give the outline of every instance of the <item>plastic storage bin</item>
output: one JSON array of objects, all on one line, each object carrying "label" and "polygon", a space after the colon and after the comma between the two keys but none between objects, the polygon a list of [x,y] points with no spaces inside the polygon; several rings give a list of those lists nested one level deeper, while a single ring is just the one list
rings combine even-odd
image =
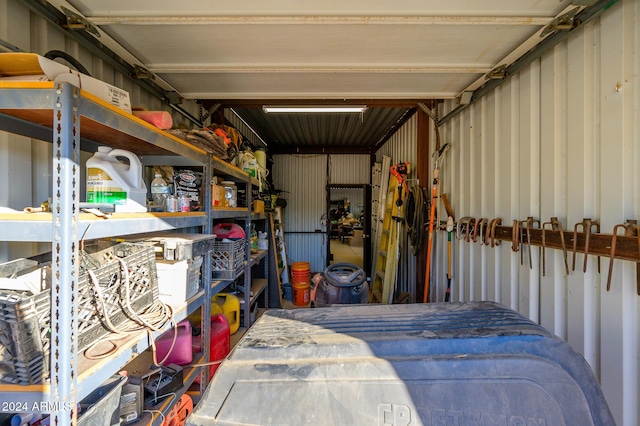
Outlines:
[{"label": "plastic storage bin", "polygon": [[175,307],[180,306],[196,295],[201,287],[201,268],[203,260],[202,256],[198,256],[194,259],[175,261],[157,260],[156,265],[158,282],[159,296],[160,301]]},{"label": "plastic storage bin", "polygon": [[299,425],[303,424],[364,425],[386,424],[401,425],[479,424],[518,425],[615,425],[594,374],[584,359],[566,343],[515,311],[492,302],[399,305],[360,305],[307,309],[267,311],[243,337],[219,369],[187,424]]},{"label": "plastic storage bin", "polygon": [[231,241],[222,241],[218,240],[215,242],[214,249],[211,254],[212,264],[211,269],[213,278],[224,279],[235,279],[243,269],[245,260],[245,239],[239,239]]}]

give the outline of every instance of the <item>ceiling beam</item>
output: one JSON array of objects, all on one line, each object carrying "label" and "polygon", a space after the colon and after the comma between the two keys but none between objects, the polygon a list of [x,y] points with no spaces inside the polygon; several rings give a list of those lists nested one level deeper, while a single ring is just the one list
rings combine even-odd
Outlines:
[{"label": "ceiling beam", "polygon": [[366,146],[333,146],[329,145],[323,146],[293,146],[270,144],[269,149],[270,154],[301,154],[299,155],[308,154],[310,155],[315,154],[361,154],[368,155],[372,153],[372,147]]},{"label": "ceiling beam", "polygon": [[263,105],[267,104],[290,105],[342,105],[346,106],[351,105],[365,105],[370,108],[412,108],[421,103],[431,105],[432,99],[334,99],[202,99],[197,102],[201,102],[203,107],[207,109],[216,104],[222,104],[222,108],[257,108],[261,109]]},{"label": "ceiling beam", "polygon": [[294,16],[248,16],[244,15],[228,16],[141,16],[126,15],[114,16],[109,15],[103,16],[86,16],[93,25],[219,25],[279,25],[288,24],[297,25],[302,24],[331,25],[369,25],[373,24],[384,25],[474,25],[541,26],[547,25],[553,16],[544,17],[538,16],[422,16],[409,15],[387,16],[366,15],[350,16],[343,15],[329,16],[304,15]]},{"label": "ceiling beam", "polygon": [[255,73],[362,73],[372,74],[381,73],[446,74],[486,74],[492,70],[493,66],[489,64],[481,65],[441,66],[375,66],[349,65],[337,67],[317,66],[284,66],[272,65],[256,66],[234,65],[222,65],[217,63],[208,65],[186,66],[182,64],[178,66],[156,65],[150,65],[147,69],[156,74],[170,73],[191,74],[206,74],[211,73],[222,74],[231,73],[235,74],[240,73],[248,74]]}]

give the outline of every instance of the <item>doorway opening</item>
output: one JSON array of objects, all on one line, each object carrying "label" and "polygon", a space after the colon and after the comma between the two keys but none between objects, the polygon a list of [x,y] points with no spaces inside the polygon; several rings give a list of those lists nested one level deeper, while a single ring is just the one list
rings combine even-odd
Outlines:
[{"label": "doorway opening", "polygon": [[370,231],[371,227],[371,189],[369,184],[329,184],[326,191],[327,199],[327,227],[327,266],[337,263],[349,263],[359,266],[365,271],[370,271],[371,257]]}]

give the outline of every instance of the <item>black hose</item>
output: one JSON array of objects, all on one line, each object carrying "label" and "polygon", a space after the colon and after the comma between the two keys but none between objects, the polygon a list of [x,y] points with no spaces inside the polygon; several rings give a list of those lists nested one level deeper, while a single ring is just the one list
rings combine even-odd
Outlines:
[{"label": "black hose", "polygon": [[73,57],[67,53],[59,50],[50,50],[43,56],[48,59],[53,60],[57,58],[63,59],[71,64],[78,71],[82,73],[90,76],[89,71],[77,60]]},{"label": "black hose", "polygon": [[420,252],[425,230],[425,224],[427,220],[427,213],[429,209],[429,199],[425,193],[425,189],[415,184],[409,191],[405,202],[404,213],[404,218],[412,254],[415,256]]}]

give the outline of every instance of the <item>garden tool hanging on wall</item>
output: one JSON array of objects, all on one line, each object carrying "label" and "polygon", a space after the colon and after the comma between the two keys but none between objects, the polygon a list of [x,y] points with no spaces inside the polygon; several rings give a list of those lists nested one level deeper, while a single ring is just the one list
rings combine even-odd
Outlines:
[{"label": "garden tool hanging on wall", "polygon": [[408,174],[409,174],[410,166],[409,162],[401,162],[390,167],[390,173],[397,179],[398,185],[398,199],[396,200],[396,204],[399,208],[403,203],[403,188],[404,190],[404,196],[406,197],[408,193],[408,186],[406,182]]},{"label": "garden tool hanging on wall", "polygon": [[430,283],[430,272],[434,230],[438,227],[435,227],[435,207],[437,202],[439,185],[440,182],[439,177],[439,171],[443,161],[444,161],[444,156],[450,147],[449,143],[445,145],[433,154],[438,157],[436,157],[433,174],[432,199],[430,212],[428,241],[424,288],[423,303],[427,303],[428,299]]}]

